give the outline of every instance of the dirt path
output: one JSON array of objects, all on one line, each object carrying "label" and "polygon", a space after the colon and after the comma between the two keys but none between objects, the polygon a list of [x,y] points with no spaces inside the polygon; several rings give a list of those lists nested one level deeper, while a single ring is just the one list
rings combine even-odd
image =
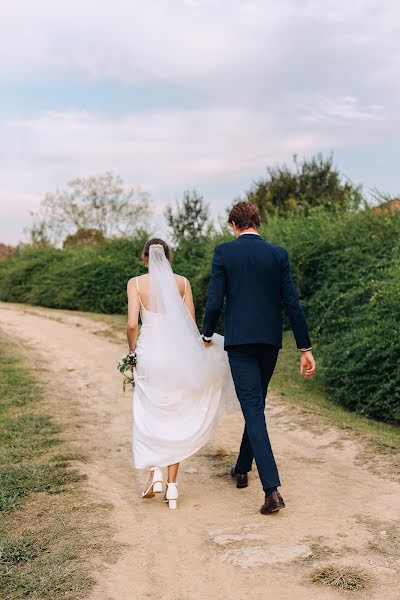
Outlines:
[{"label": "dirt path", "polygon": [[23,341],[46,367],[42,374],[49,386],[63,389],[66,404],[71,398],[71,412],[78,406],[80,427],[68,433],[77,437],[90,459],[81,468],[88,475],[87,488],[99,500],[112,505],[111,517],[116,533],[114,540],[125,545],[118,561],[97,571],[97,583],[89,600],[184,600],[227,599],[326,600],[340,598],[344,593],[308,582],[311,571],[325,562],[363,567],[373,578],[367,589],[350,594],[356,598],[398,600],[399,534],[398,510],[400,486],[393,481],[377,477],[354,460],[360,447],[355,442],[342,440],[340,433],[332,428],[314,431],[299,425],[294,411],[271,395],[268,400],[268,414],[272,439],[280,469],[287,509],[265,518],[257,512],[262,501],[261,487],[254,471],[247,489],[237,490],[225,473],[239,442],[243,422],[238,414],[228,417],[220,424],[214,444],[183,464],[180,479],[180,503],[177,511],[169,511],[159,497],[144,502],[139,495],[148,474],[131,469],[131,396],[122,393],[120,376],[115,369],[116,361],[125,350],[123,336],[117,339],[111,335],[109,326],[101,322],[63,312],[29,308],[17,305],[0,304],[0,328]]}]

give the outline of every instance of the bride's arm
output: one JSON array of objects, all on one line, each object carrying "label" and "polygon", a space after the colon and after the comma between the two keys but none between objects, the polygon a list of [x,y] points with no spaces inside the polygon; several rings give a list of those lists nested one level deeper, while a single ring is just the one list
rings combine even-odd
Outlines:
[{"label": "bride's arm", "polygon": [[196,320],[195,317],[195,308],[194,304],[192,291],[191,286],[189,281],[187,279],[186,290],[185,298],[184,302],[188,310],[194,321]]},{"label": "bride's arm", "polygon": [[128,303],[128,312],[127,335],[128,343],[130,351],[135,351],[136,343],[138,335],[138,325],[140,309],[140,302],[135,282],[135,278],[133,278],[128,281],[127,287]]}]

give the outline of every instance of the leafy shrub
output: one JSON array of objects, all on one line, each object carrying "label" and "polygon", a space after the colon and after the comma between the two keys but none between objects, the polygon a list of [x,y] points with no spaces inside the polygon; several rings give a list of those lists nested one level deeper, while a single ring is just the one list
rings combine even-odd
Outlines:
[{"label": "leafy shrub", "polygon": [[317,355],[322,361],[322,375],[331,397],[346,407],[377,419],[392,421],[400,421],[400,248],[399,244],[400,214],[379,215],[368,210],[357,213],[340,213],[328,217],[325,212],[317,211],[308,218],[297,217],[271,222],[266,231],[272,241],[280,243],[289,249],[294,274],[314,336]]},{"label": "leafy shrub", "polygon": [[132,240],[113,240],[91,247],[80,247],[61,250],[49,249],[28,250],[19,256],[0,263],[0,300],[22,302],[55,308],[63,308],[108,313],[123,313],[126,309],[126,282],[131,277],[144,272],[144,267],[140,258],[144,242],[143,236]]},{"label": "leafy shrub", "polygon": [[360,305],[356,305],[347,319],[346,327],[341,335],[328,342],[324,353],[324,378],[330,395],[346,407],[377,419],[392,421],[400,421],[400,259],[395,264],[384,272],[380,281],[372,282],[369,290],[369,297]]}]

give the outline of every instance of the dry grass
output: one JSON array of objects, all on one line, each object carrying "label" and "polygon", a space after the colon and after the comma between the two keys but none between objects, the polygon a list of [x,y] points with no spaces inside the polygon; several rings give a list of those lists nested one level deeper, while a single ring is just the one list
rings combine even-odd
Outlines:
[{"label": "dry grass", "polygon": [[306,537],[302,542],[310,547],[311,553],[307,556],[296,559],[295,558],[295,562],[304,563],[311,563],[317,561],[326,560],[335,556],[335,550],[323,543],[323,538],[321,537],[316,538],[310,537]]},{"label": "dry grass", "polygon": [[224,460],[228,458],[228,457],[231,458],[231,453],[226,450],[223,448],[220,448],[216,449],[212,456],[213,456],[213,458],[217,460],[219,459]]},{"label": "dry grass", "polygon": [[230,472],[231,468],[235,461],[236,455],[230,452],[223,448],[218,448],[209,452],[201,454],[209,461],[211,473],[213,477],[222,478],[226,478],[230,477]]},{"label": "dry grass", "polygon": [[371,580],[370,575],[364,570],[355,566],[343,566],[332,564],[327,564],[313,570],[310,575],[310,578],[312,582],[321,584],[327,586],[331,586],[341,590],[358,590],[365,589]]},{"label": "dry grass", "polygon": [[365,515],[358,515],[356,518],[357,523],[365,526],[372,536],[372,538],[368,544],[368,548],[375,553],[380,555],[390,561],[394,559],[396,562],[400,554],[400,521],[387,521],[375,519]]}]

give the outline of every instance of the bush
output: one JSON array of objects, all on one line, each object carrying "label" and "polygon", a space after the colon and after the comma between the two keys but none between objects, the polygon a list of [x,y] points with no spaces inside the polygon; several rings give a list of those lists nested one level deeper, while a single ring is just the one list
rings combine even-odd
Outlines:
[{"label": "bush", "polygon": [[392,421],[400,421],[400,271],[400,263],[398,259],[393,266],[383,273],[381,281],[371,282],[368,299],[361,305],[356,306],[348,318],[342,336],[327,344],[324,354],[324,378],[330,395],[346,407],[377,419]]},{"label": "bush", "polygon": [[309,218],[297,217],[272,222],[266,230],[271,240],[287,247],[290,253],[294,275],[312,330],[317,354],[322,363],[322,376],[330,396],[342,405],[374,418],[389,421],[400,421],[400,250],[399,246],[400,214],[378,215],[368,210],[357,213],[339,213],[328,217],[326,212],[316,211]]},{"label": "bush", "polygon": [[59,250],[45,248],[25,251],[19,256],[0,263],[0,300],[22,302],[48,307],[72,309],[108,313],[122,313],[126,311],[126,283],[129,278],[145,271],[140,258],[145,239],[141,236],[133,240],[111,240],[93,247],[82,247]]},{"label": "bush", "polygon": [[0,263],[0,299],[4,301],[17,302],[30,302],[31,293],[33,288],[42,280],[47,280],[49,273],[55,264],[65,260],[65,253],[60,250],[45,248],[39,248],[37,249],[28,249],[18,256],[13,257]]}]

